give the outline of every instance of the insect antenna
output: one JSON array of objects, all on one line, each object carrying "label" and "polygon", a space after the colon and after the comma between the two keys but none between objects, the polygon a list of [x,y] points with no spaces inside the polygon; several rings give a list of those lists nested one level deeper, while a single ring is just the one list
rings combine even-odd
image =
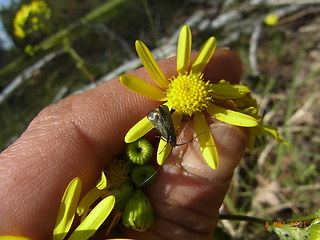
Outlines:
[{"label": "insect antenna", "polygon": [[161,166],[158,166],[155,172],[150,176],[143,182],[136,186],[139,187],[137,188],[144,186],[149,180],[150,182],[150,178],[151,179],[156,175],[158,171]]},{"label": "insect antenna", "polygon": [[[158,173],[158,171],[160,168],[162,164],[157,167],[155,172],[136,187],[140,187],[144,185]],[[163,154],[161,153],[165,154],[166,153],[162,153],[166,150],[167,143],[168,144],[170,143],[165,139],[161,137],[162,140],[166,142],[166,144],[158,154]],[[167,161],[167,160],[171,154],[173,147],[170,146],[170,149],[169,154],[168,152],[166,158],[163,162],[163,163]]]},{"label": "insect antenna", "polygon": [[181,143],[176,143],[175,146],[181,146],[191,142],[198,137],[206,132],[207,131],[203,132],[199,134],[191,139],[185,142]]}]

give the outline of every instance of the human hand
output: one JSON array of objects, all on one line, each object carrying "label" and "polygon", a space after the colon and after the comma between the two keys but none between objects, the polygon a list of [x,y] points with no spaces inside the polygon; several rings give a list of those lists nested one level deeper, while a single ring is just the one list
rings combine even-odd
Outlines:
[{"label": "human hand", "polygon": [[[21,235],[36,239],[50,239],[63,193],[69,182],[75,177],[79,177],[83,183],[83,192],[87,191],[94,186],[103,168],[122,152],[125,146],[124,137],[128,129],[159,104],[124,88],[117,79],[94,89],[80,94],[74,95],[44,109],[31,123],[21,137],[0,155],[0,235]],[[196,141],[174,148],[171,155],[164,166],[160,168],[156,182],[149,187],[146,192],[154,208],[156,218],[155,223],[150,231],[142,233],[127,231],[128,237],[143,239],[211,239],[211,235],[219,216],[218,210],[228,189],[232,174],[243,154],[247,140],[247,133],[241,128],[219,122],[209,117],[208,119],[219,154],[220,164],[217,170],[210,169],[203,159]],[[238,83],[241,77],[242,67],[239,57],[234,53],[226,49],[218,49],[204,71],[205,78],[215,82],[224,79],[233,83]],[[166,77],[175,74],[175,57],[158,62]],[[193,130],[189,122],[182,126],[178,138],[178,142],[189,140]],[[147,81],[151,80],[145,69],[141,68],[130,73]]]}]

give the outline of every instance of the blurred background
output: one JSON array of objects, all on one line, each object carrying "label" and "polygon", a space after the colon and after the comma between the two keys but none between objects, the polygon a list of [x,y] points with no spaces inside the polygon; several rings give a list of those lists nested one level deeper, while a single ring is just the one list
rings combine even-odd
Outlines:
[{"label": "blurred background", "polygon": [[[320,0],[170,0],[80,0],[50,0],[42,1],[0,0],[0,150],[5,149],[25,130],[31,120],[46,106],[74,93],[87,90],[131,70],[141,66],[134,49],[134,41],[138,39],[146,43],[157,59],[166,58],[175,54],[177,38],[180,28],[184,25],[189,25],[193,35],[193,49],[198,49],[209,36],[215,36],[218,41],[218,47],[227,47],[239,53],[244,64],[243,84],[251,87],[261,107],[260,111],[264,122],[279,127],[282,137],[291,143],[290,147],[281,145],[267,137],[257,139],[255,151],[247,152],[235,173],[231,187],[221,211],[224,214],[250,215],[275,222],[288,223],[295,216],[320,215],[320,185],[319,181],[320,155]],[[277,235],[268,231],[264,225],[242,221],[222,220],[216,232],[220,239],[279,239]]]}]

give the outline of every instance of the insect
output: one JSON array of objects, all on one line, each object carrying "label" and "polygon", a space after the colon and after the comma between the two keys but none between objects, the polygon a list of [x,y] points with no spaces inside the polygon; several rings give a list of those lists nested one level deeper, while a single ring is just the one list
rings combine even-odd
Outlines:
[{"label": "insect", "polygon": [[180,146],[186,144],[190,142],[200,135],[202,134],[202,133],[188,141],[183,143],[177,143],[176,139],[177,135],[174,126],[169,109],[166,105],[159,105],[158,108],[152,110],[148,112],[147,116],[148,120],[152,123],[155,128],[159,133],[163,139],[173,147]]},{"label": "insect", "polygon": [[[161,137],[166,143],[171,145],[169,152],[163,154],[167,155],[166,156],[166,160],[168,158],[171,152],[173,147],[180,146],[188,143],[192,141],[194,138],[186,142],[182,143],[177,143],[177,136],[171,116],[169,109],[166,105],[159,105],[157,108],[152,110],[148,112],[147,117],[154,127],[159,133]],[[156,170],[145,182],[149,181],[149,179],[155,175],[157,171]],[[145,183],[142,183],[142,184],[138,186],[141,186]],[[157,162],[161,165],[163,164],[161,163]],[[160,153],[162,153],[162,149]]]},{"label": "insect", "polygon": [[166,105],[161,105],[156,109],[154,109],[149,112],[148,112],[147,116],[148,120],[152,123],[155,128],[159,133],[163,139],[173,147],[180,145],[181,144],[177,144],[176,139],[176,133],[169,109]]}]

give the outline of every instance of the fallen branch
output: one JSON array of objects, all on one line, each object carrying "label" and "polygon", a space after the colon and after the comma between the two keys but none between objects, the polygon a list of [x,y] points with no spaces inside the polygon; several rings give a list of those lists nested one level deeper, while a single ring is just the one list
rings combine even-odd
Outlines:
[{"label": "fallen branch", "polygon": [[34,72],[38,70],[45,65],[45,64],[64,52],[61,48],[52,52],[46,55],[34,64],[28,68],[24,70],[21,74],[17,75],[11,83],[6,87],[3,90],[0,94],[0,105],[16,90],[19,86],[31,77]]}]

